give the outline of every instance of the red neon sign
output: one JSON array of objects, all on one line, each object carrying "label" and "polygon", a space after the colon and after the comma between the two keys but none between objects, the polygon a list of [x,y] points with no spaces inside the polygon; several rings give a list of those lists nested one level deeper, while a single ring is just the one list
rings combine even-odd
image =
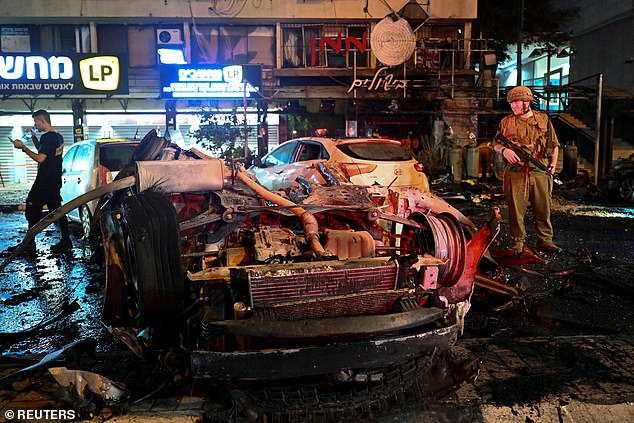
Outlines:
[{"label": "red neon sign", "polygon": [[[319,44],[319,52],[325,55],[327,45],[333,50],[335,54],[341,54],[343,47],[342,34],[340,30],[336,38],[326,37],[321,37],[318,42],[317,38],[313,36],[310,37],[311,52],[311,66],[315,66],[317,61],[317,43]],[[367,47],[367,28],[363,34],[361,40],[351,36],[346,37],[345,42],[345,49],[344,53],[349,53],[352,45],[354,45],[360,53],[365,54]]]}]

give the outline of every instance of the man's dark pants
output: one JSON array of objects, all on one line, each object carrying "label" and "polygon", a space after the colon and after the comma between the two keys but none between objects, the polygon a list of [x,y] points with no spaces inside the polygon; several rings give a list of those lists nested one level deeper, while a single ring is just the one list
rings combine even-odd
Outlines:
[{"label": "man's dark pants", "polygon": [[[61,206],[62,199],[59,192],[40,193],[39,190],[31,190],[27,198],[26,203],[25,216],[27,220],[29,229],[30,228],[43,218],[43,209],[46,204],[50,212]],[[58,221],[62,239],[69,239],[69,230],[66,215],[63,215]],[[35,249],[35,243],[33,239],[28,248]]]}]

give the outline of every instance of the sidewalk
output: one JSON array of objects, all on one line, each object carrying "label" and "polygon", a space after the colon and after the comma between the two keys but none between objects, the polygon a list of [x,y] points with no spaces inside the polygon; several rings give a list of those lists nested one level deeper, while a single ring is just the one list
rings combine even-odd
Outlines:
[{"label": "sidewalk", "polygon": [[5,184],[5,186],[0,186],[0,207],[3,208],[8,207],[13,208],[22,209],[27,196],[33,182],[28,183],[12,184]]}]

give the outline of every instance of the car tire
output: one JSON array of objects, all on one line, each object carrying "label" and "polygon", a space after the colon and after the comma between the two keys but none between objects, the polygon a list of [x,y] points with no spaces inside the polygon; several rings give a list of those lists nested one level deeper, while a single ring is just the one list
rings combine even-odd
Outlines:
[{"label": "car tire", "polygon": [[88,245],[93,252],[94,253],[101,251],[101,235],[99,231],[98,226],[94,225],[93,217],[87,205],[82,205],[79,209],[79,216],[80,222],[82,229],[82,234],[83,238],[88,244]]},{"label": "car tire", "polygon": [[85,204],[79,208],[79,213],[80,223],[82,228],[82,232],[84,239],[89,240],[91,236],[92,232],[92,217],[91,213],[89,209]]},{"label": "car tire", "polygon": [[622,180],[619,185],[619,193],[622,200],[629,203],[634,203],[634,176],[629,176]]},{"label": "car tire", "polygon": [[123,231],[128,269],[136,296],[136,307],[139,311],[139,324],[143,326],[161,324],[173,321],[174,315],[182,311],[184,302],[184,274],[180,257],[179,235],[175,209],[165,196],[155,191],[145,191],[137,195],[125,198],[123,202]]}]

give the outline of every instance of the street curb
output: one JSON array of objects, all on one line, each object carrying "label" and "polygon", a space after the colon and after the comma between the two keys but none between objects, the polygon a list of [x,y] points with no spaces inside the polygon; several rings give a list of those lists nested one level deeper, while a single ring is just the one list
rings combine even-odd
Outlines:
[{"label": "street curb", "polygon": [[23,203],[21,204],[0,204],[0,209],[2,212],[23,211],[26,209],[26,205]]},{"label": "street curb", "polygon": [[[20,204],[0,204],[0,210],[5,211],[25,211],[26,207],[26,203],[22,203]],[[46,212],[48,208],[44,207],[43,211]]]}]

